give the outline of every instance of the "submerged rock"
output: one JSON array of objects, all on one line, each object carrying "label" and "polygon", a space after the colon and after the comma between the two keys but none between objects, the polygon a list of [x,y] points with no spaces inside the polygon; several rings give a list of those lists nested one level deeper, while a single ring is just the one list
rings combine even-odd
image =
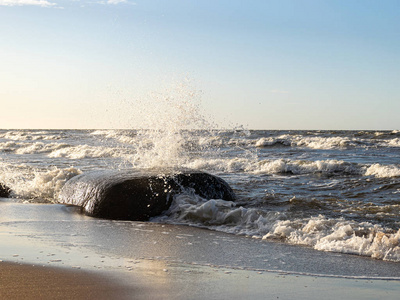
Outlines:
[{"label": "submerged rock", "polygon": [[143,221],[160,214],[169,208],[173,199],[173,195],[186,191],[193,192],[206,199],[221,199],[229,201],[235,200],[235,194],[227,183],[219,177],[198,171],[171,171],[163,172],[151,170],[141,171],[123,171],[106,170],[85,173],[74,177],[67,182],[62,189],[59,198],[60,203],[76,205],[82,207],[85,213],[91,216],[111,219],[134,220]]},{"label": "submerged rock", "polygon": [[11,193],[11,189],[5,185],[1,183],[0,184],[0,197],[5,197],[3,198],[9,197],[10,193]]}]

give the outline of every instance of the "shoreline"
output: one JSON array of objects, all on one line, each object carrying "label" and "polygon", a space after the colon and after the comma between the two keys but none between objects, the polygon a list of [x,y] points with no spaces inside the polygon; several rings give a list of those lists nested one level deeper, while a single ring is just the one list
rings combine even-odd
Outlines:
[{"label": "shoreline", "polygon": [[93,271],[70,269],[63,267],[42,266],[4,262],[0,262],[0,297],[8,299],[141,299],[241,299],[245,298],[252,299],[320,299],[322,295],[326,299],[376,299],[381,298],[397,300],[400,281],[359,279],[332,278],[256,271],[252,271],[194,265],[172,264],[162,264],[158,261],[154,261],[149,264],[126,271],[105,270]]},{"label": "shoreline", "polygon": [[35,298],[31,295],[43,295],[39,299],[239,299],[320,299],[322,294],[325,299],[375,299],[380,298],[397,299],[400,288],[400,264],[343,254],[322,252],[302,247],[257,240],[193,227],[151,223],[115,221],[91,218],[77,213],[74,208],[53,204],[24,204],[0,200],[0,272],[1,276],[0,297],[11,299]]}]

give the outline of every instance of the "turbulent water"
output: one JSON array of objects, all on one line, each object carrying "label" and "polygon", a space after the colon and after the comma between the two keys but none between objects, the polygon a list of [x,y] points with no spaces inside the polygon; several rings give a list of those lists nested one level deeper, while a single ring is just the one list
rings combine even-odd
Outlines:
[{"label": "turbulent water", "polygon": [[218,199],[208,200],[189,194],[176,195],[171,209],[152,221],[176,224],[188,224],[260,239],[279,240],[288,243],[308,246],[318,250],[356,254],[384,260],[400,262],[400,131],[311,131],[183,130],[167,131],[160,129],[150,130],[0,130],[0,182],[12,189],[11,197],[30,202],[57,202],[58,193],[66,181],[76,175],[89,170],[110,169],[122,169],[175,166],[202,170],[222,177],[232,186],[238,197],[236,203]]}]

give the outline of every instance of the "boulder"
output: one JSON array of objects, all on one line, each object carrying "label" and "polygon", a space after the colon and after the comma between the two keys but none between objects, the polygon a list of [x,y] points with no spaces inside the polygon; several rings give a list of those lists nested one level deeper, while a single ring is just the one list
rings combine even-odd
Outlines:
[{"label": "boulder", "polygon": [[74,177],[66,182],[60,193],[59,198],[60,203],[81,206],[86,214],[95,217],[113,219],[145,221],[152,217],[159,215],[170,207],[174,195],[185,192],[194,193],[206,199],[221,199],[231,201],[235,200],[235,194],[227,183],[219,177],[203,172],[189,170],[171,171],[163,171],[147,170],[135,171],[131,170],[127,171],[101,170],[82,174]]},{"label": "boulder", "polygon": [[11,189],[5,185],[1,183],[0,184],[0,197],[4,197],[5,198],[9,197],[10,193],[11,193]]}]

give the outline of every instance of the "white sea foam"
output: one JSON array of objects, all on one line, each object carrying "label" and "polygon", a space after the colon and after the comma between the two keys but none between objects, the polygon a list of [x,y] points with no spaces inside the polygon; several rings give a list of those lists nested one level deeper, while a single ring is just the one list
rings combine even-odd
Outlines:
[{"label": "white sea foam", "polygon": [[99,157],[105,157],[122,156],[121,149],[110,148],[106,147],[101,147],[99,146],[95,147],[87,145],[80,145],[76,146],[63,147],[54,150],[47,156],[53,158],[60,157],[64,157],[72,159],[80,159],[94,157],[92,158]]},{"label": "white sea foam", "polygon": [[263,174],[267,175],[282,174],[303,175],[310,174],[335,175],[349,175],[372,176],[383,178],[395,177],[400,176],[400,166],[394,165],[389,165],[373,164],[371,165],[352,163],[340,160],[319,160],[315,161],[301,160],[280,159],[270,160],[257,160],[253,158],[242,157],[226,158],[198,158],[188,162],[184,166],[188,168],[206,170],[221,173],[227,173],[244,172],[250,174]]},{"label": "white sea foam", "polygon": [[102,135],[107,137],[111,137],[115,136],[115,133],[116,135],[118,131],[116,130],[96,130],[92,132],[89,134],[94,135]]},{"label": "white sea foam", "polygon": [[[374,140],[362,138],[335,136],[330,137],[318,136],[313,136],[295,135],[285,134],[283,135],[267,137],[262,137],[255,140],[249,139],[240,141],[248,146],[252,145],[259,148],[278,147],[299,147],[320,150],[346,149],[356,147],[366,148],[371,147],[400,147],[400,138],[384,139],[374,139]],[[387,134],[382,132],[373,134],[377,137],[385,136]]]},{"label": "white sea foam", "polygon": [[400,147],[400,138],[393,138],[395,139],[390,139],[387,144],[390,146],[395,147]]},{"label": "white sea foam", "polygon": [[30,181],[26,188],[20,190],[21,195],[26,198],[43,198],[47,200],[53,201],[58,198],[58,194],[61,189],[67,180],[81,173],[81,171],[75,168],[72,167],[64,169],[53,168],[46,172],[35,172],[35,176],[31,182]]},{"label": "white sea foam", "polygon": [[25,141],[46,140],[56,140],[60,139],[60,136],[55,134],[54,135],[44,131],[34,131],[14,130],[16,131],[11,130],[3,133],[0,133],[0,139],[10,140],[15,141]]},{"label": "white sea foam", "polygon": [[287,146],[291,146],[292,144],[292,143],[291,139],[286,136],[281,136],[283,137],[279,137],[275,138],[276,137],[260,138],[260,139],[256,141],[255,146],[258,147],[265,147],[278,145]]},{"label": "white sea foam", "polygon": [[355,145],[352,140],[348,139],[350,138],[336,137],[323,138],[319,137],[308,137],[300,140],[296,142],[297,146],[305,146],[314,149],[327,149],[340,148],[344,148]]},{"label": "white sea foam", "polygon": [[382,178],[389,177],[395,177],[400,176],[400,167],[395,165],[388,165],[374,164],[367,168],[367,169],[365,173],[366,177],[372,175],[376,177]]},{"label": "white sea foam", "polygon": [[249,209],[238,206],[233,202],[216,199],[206,200],[189,192],[174,197],[174,202],[164,216],[154,218],[153,221],[159,221],[179,224],[186,223],[229,233],[249,236],[262,239],[278,239],[289,243],[310,246],[317,250],[355,254],[390,261],[400,261],[400,230],[396,232],[389,232],[380,226],[365,222],[361,223],[340,218],[336,219],[322,216],[299,219],[290,219],[286,213],[260,211],[254,208]]},{"label": "white sea foam", "polygon": [[47,154],[48,157],[52,158],[63,157],[73,159],[78,159],[94,157],[111,157],[120,156],[124,154],[123,148],[110,147],[102,146],[91,146],[86,144],[73,146],[66,143],[55,143],[33,142],[35,143],[27,142],[16,142],[8,141],[10,142],[0,143],[0,151],[5,152],[11,152],[19,155],[34,154]]},{"label": "white sea foam", "polygon": [[12,152],[21,155],[27,154],[48,153],[54,150],[66,147],[70,146],[69,145],[64,143],[54,143],[32,142],[34,143],[28,142],[19,142],[10,141],[6,142],[0,143],[0,151],[7,152]]},{"label": "white sea foam", "polygon": [[28,154],[43,153],[47,153],[64,148],[68,147],[69,145],[65,143],[54,143],[46,144],[42,142],[31,143],[22,143],[17,146],[21,147],[14,152],[17,154]]},{"label": "white sea foam", "polygon": [[258,173],[270,173],[274,174],[281,173],[289,173],[297,175],[304,174],[313,174],[317,173],[328,174],[360,174],[361,170],[360,165],[356,164],[352,164],[344,161],[334,160],[303,161],[295,161],[289,160],[279,159],[277,160],[269,160],[261,161],[258,169],[253,172]]},{"label": "white sea foam", "polygon": [[296,175],[309,174],[324,174],[329,175],[336,174],[340,175],[347,174],[362,175],[365,171],[365,166],[361,164],[348,163],[344,161],[334,160],[305,161],[301,160],[278,159],[274,160],[261,160],[259,161],[252,158],[240,157],[235,158],[226,158],[204,159],[201,158],[193,160],[185,165],[185,166],[189,168],[211,170],[211,171],[232,173],[233,172],[244,172],[252,174],[292,174]]},{"label": "white sea foam", "polygon": [[310,219],[277,221],[270,232],[263,236],[263,239],[275,238],[282,239],[290,243],[310,246],[317,250],[355,254],[380,259],[394,261],[400,261],[400,230],[393,233],[387,233],[384,228],[367,222],[359,223],[342,219],[328,219],[323,216],[319,216]]},{"label": "white sea foam", "polygon": [[60,190],[67,180],[81,173],[79,169],[72,167],[61,169],[54,167],[47,170],[40,170],[28,167],[24,165],[14,166],[2,164],[0,167],[0,182],[4,183],[11,189],[13,197],[28,200],[35,199],[35,202],[48,201],[55,201],[57,198]]},{"label": "white sea foam", "polygon": [[7,141],[9,142],[0,143],[0,151],[3,152],[13,152],[17,149],[19,148],[17,143],[12,141]]},{"label": "white sea foam", "polygon": [[351,139],[347,137],[310,137],[299,135],[283,135],[276,137],[263,137],[256,141],[255,146],[258,147],[264,147],[280,145],[283,146],[291,146],[304,147],[314,149],[330,149],[345,148],[355,146],[362,141],[358,139]]}]

